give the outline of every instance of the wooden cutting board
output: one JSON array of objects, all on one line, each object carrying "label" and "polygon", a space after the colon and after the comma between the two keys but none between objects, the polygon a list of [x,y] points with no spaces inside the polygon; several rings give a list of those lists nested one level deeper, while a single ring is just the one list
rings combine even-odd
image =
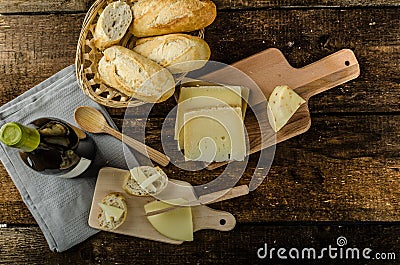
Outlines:
[{"label": "wooden cutting board", "polygon": [[[256,90],[249,83],[250,91],[249,105],[253,108],[259,111],[266,107],[266,101],[276,86],[281,85],[287,85],[293,89],[306,101],[297,111],[283,128],[276,134],[271,130],[265,130],[271,133],[264,136],[261,141],[260,129],[263,125],[269,127],[269,123],[268,119],[260,120],[258,122],[255,116],[247,115],[245,119],[245,123],[249,138],[250,146],[249,154],[252,154],[270,146],[306,132],[311,127],[311,120],[308,105],[310,97],[356,78],[360,75],[360,70],[358,62],[353,52],[348,49],[341,50],[316,62],[302,68],[295,68],[290,65],[279,49],[271,48],[232,64],[235,68],[240,70],[253,80],[257,84],[261,91]],[[237,85],[246,85],[245,75],[239,74],[237,70],[228,67],[213,72],[199,78],[204,81]],[[227,163],[214,163],[206,167],[211,170],[223,165]]]},{"label": "wooden cutting board", "polygon": [[[122,188],[124,177],[127,171],[122,169],[107,167],[101,169],[98,176],[88,222],[90,226],[97,229],[102,229],[98,226],[97,217],[99,209],[98,205],[105,196],[112,192],[119,192],[123,194],[126,199],[128,209],[127,212],[127,218],[123,224],[112,232],[173,244],[180,244],[183,242],[170,239],[164,236],[154,229],[145,215],[144,205],[155,200],[153,197],[140,197],[128,195]],[[236,225],[236,221],[233,215],[227,212],[215,210],[203,205],[192,207],[192,214],[194,231],[198,231],[204,229],[212,229],[222,231],[228,231],[233,229]],[[182,186],[179,186],[180,197],[190,201],[197,199],[190,184],[186,182],[169,179],[173,182],[188,187],[182,194]],[[168,185],[164,192],[167,198],[169,194],[171,198],[176,197],[174,185]]]}]

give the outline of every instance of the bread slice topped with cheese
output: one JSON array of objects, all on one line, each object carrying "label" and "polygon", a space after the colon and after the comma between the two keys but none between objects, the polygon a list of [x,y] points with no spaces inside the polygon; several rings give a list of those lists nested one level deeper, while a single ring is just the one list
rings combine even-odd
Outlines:
[{"label": "bread slice topped with cheese", "polygon": [[116,1],[106,6],[106,7],[100,15],[97,23],[95,28],[94,37],[96,47],[102,50],[113,45],[118,43],[123,37],[126,33],[132,21],[133,17],[132,12],[130,7],[127,3],[120,1]]},{"label": "bread slice topped with cheese", "polygon": [[125,177],[123,188],[128,194],[136,196],[153,196],[159,193],[166,188],[168,182],[168,178],[164,171],[160,167],[142,166],[131,168],[129,173]]},{"label": "bread slice topped with cheese", "polygon": [[99,208],[98,219],[99,228],[107,230],[113,230],[117,228],[123,224],[126,218],[127,214],[127,206],[126,201],[123,195],[119,193],[115,192],[107,195],[103,198],[102,202],[98,204]]}]

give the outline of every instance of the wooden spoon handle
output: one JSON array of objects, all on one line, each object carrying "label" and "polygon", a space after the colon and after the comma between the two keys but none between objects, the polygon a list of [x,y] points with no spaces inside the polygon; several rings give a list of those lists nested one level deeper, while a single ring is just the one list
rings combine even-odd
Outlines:
[{"label": "wooden spoon handle", "polygon": [[126,144],[135,150],[161,165],[163,166],[167,166],[170,162],[170,158],[164,154],[128,136],[124,135],[118,131],[110,127],[107,126],[103,128],[105,132],[113,136]]}]

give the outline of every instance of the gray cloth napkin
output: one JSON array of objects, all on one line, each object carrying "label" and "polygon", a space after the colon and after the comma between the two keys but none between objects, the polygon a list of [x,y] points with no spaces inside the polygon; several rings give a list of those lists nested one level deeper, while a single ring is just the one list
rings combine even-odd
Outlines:
[{"label": "gray cloth napkin", "polygon": [[[0,158],[5,167],[20,193],[24,201],[46,237],[51,250],[61,252],[87,239],[99,231],[88,226],[88,218],[99,167],[108,166],[127,168],[123,154],[123,146],[121,142],[107,135],[97,135],[89,134],[95,142],[97,147],[96,157],[89,170],[82,176],[71,179],[64,179],[40,174],[27,167],[19,157],[18,151],[0,144]],[[55,117],[76,125],[73,116],[75,108],[82,105],[92,106],[102,111],[109,123],[115,127],[110,117],[102,107],[85,96],[77,84],[74,66],[69,66],[10,102],[0,107],[0,126],[7,122],[14,121],[26,124],[40,117]]]}]

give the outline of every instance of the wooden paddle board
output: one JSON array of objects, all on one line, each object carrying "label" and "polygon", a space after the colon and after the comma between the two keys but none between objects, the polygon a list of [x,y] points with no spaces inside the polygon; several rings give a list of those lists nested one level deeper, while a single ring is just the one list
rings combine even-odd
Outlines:
[{"label": "wooden paddle board", "polygon": [[[295,68],[290,65],[280,50],[271,48],[232,64],[234,68],[230,67],[221,69],[203,76],[199,79],[205,81],[219,83],[224,83],[234,85],[243,85],[244,75],[238,74],[237,68],[252,79],[260,89],[260,91],[250,87],[250,92],[249,105],[258,111],[262,108],[266,108],[265,102],[269,97],[276,86],[281,85],[287,85],[307,101],[303,104],[280,131],[275,134],[272,130],[265,130],[270,132],[270,135],[265,135],[261,139],[260,130],[263,126],[269,126],[268,119],[258,120],[253,116],[248,114],[245,118],[245,123],[249,138],[250,147],[249,154],[252,154],[270,146],[306,132],[311,127],[311,119],[308,107],[308,100],[313,96],[358,77],[360,73],[359,64],[353,52],[348,49],[341,50],[316,62],[302,68]],[[223,165],[227,163],[214,163],[206,167],[211,170]]]},{"label": "wooden paddle board", "polygon": [[[125,222],[119,227],[111,232],[173,244],[181,244],[182,241],[173,240],[164,236],[157,231],[153,227],[147,219],[144,209],[144,205],[155,200],[153,197],[140,197],[129,195],[122,188],[125,174],[126,176],[127,170],[107,167],[100,169],[96,185],[88,222],[91,227],[102,230],[98,224],[97,218],[99,211],[98,205],[106,195],[112,192],[120,192],[126,198],[127,206],[127,216]],[[233,229],[236,225],[236,221],[233,215],[227,212],[215,210],[203,205],[192,207],[192,215],[194,232],[204,229],[212,229],[222,231],[228,231]],[[193,191],[193,188],[188,182],[169,179],[179,186],[169,185],[163,192],[165,197],[176,198],[175,190],[179,188],[179,197],[191,201],[198,199]],[[184,185],[188,189],[181,189]]]}]

